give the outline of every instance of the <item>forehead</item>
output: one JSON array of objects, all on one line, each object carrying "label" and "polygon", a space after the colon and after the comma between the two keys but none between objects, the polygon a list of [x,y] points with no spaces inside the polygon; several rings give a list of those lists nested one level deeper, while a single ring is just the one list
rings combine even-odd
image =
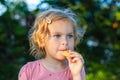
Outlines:
[{"label": "forehead", "polygon": [[50,33],[54,33],[58,32],[63,33],[73,33],[74,31],[74,25],[72,21],[64,19],[60,20],[54,21],[50,24],[49,24],[48,28],[50,32]]}]

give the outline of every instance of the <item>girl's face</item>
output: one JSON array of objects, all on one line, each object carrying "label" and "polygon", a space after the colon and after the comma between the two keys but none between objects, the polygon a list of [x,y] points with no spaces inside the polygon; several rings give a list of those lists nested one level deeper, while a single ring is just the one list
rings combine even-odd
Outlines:
[{"label": "girl's face", "polygon": [[48,25],[50,26],[48,26],[49,32],[49,36],[47,40],[45,42],[46,58],[51,58],[59,60],[63,60],[66,58],[62,55],[63,51],[68,50],[74,50],[74,31],[73,33],[74,29],[73,31],[74,26],[73,26],[72,22],[71,22],[67,20],[57,20],[59,21],[55,21]]}]

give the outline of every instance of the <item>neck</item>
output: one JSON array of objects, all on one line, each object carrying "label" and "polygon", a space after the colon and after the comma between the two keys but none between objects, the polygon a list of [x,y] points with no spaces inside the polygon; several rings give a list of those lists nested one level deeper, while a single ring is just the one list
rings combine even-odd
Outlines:
[{"label": "neck", "polygon": [[48,70],[52,72],[57,72],[62,70],[66,68],[67,67],[67,63],[66,60],[61,61],[52,59],[45,58],[41,60],[44,67]]}]

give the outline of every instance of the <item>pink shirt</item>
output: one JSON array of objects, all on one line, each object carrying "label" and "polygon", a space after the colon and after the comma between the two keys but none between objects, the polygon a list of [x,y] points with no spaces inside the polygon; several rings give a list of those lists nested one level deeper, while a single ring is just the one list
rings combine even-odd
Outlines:
[{"label": "pink shirt", "polygon": [[[19,73],[18,80],[72,80],[72,77],[69,67],[68,67],[63,70],[59,72],[51,72],[46,69],[41,63],[40,60],[36,60],[36,61],[29,62],[21,68],[21,69]],[[83,68],[82,73],[82,79],[85,80],[85,72]]]}]

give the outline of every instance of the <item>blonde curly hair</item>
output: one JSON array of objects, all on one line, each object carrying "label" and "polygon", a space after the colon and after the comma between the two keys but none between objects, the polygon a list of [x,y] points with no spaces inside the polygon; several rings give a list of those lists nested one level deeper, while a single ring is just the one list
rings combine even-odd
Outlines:
[{"label": "blonde curly hair", "polygon": [[43,43],[44,45],[44,41],[47,39],[49,30],[48,29],[48,25],[57,20],[59,20],[64,19],[72,22],[74,26],[74,36],[75,36],[74,38],[75,42],[75,46],[79,43],[80,39],[79,35],[80,36],[82,36],[78,34],[80,33],[77,33],[77,22],[75,18],[76,15],[69,9],[61,10],[63,9],[56,9],[52,8],[50,9],[49,9],[41,13],[36,17],[34,25],[30,30],[29,32],[29,36],[30,50],[30,54],[31,54],[36,58],[38,59],[45,58],[46,54],[46,53]]}]

